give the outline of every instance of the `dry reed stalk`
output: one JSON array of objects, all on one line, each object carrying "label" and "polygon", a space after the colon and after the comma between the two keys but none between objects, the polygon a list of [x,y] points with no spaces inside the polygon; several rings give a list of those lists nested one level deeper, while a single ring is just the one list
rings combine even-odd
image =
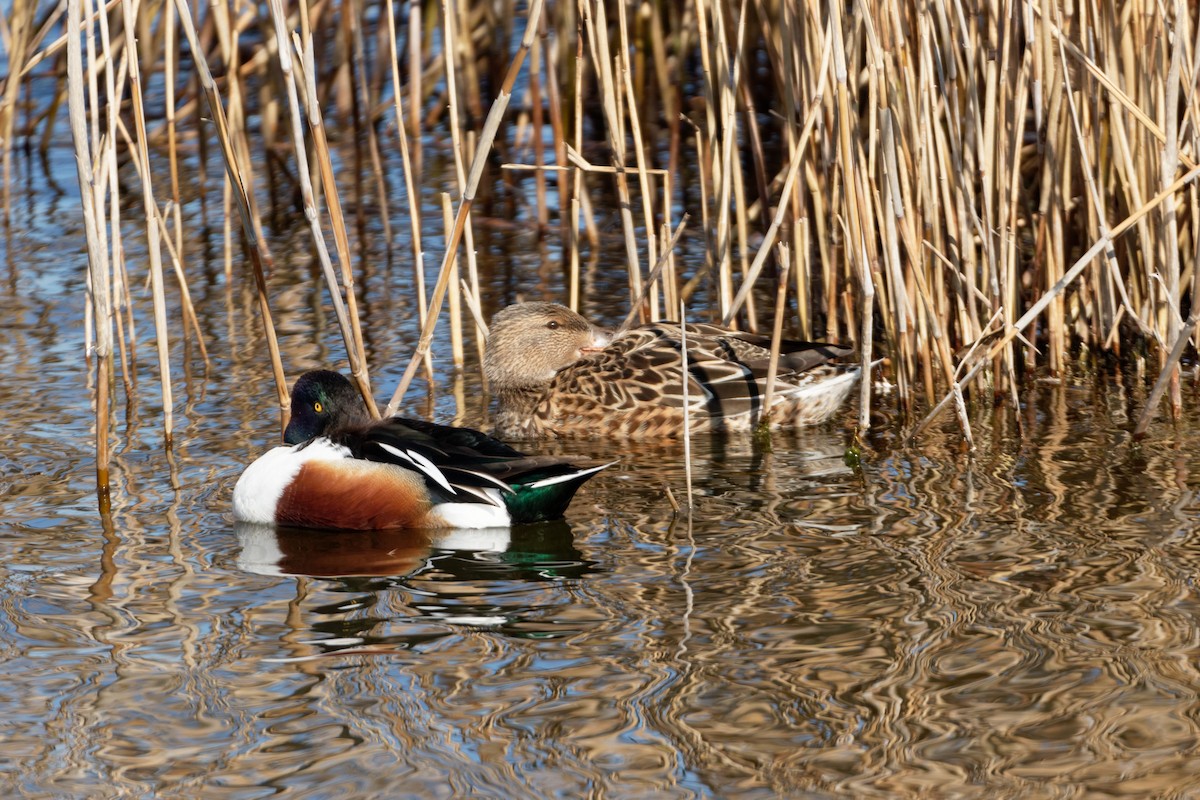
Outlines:
[{"label": "dry reed stalk", "polygon": [[184,0],[174,0],[183,26],[222,150],[228,178],[236,199],[256,286],[256,294],[275,381],[281,417],[281,431],[286,425],[290,409],[290,398],[271,314],[269,297],[265,278],[264,263],[270,260],[261,244],[239,162],[234,150],[233,140],[229,132],[220,95],[198,42],[196,32]]},{"label": "dry reed stalk", "polygon": [[[885,292],[884,305],[890,313],[886,314],[885,331],[899,351],[893,361],[899,367],[895,370],[900,401],[906,407],[911,406],[911,378],[915,373],[913,358],[916,345],[910,333],[910,326],[916,317],[902,272],[903,268],[900,248],[898,223],[905,215],[900,194],[895,135],[891,108],[883,108],[881,115],[880,158],[882,194],[875,197],[878,207],[878,217],[881,224],[879,235],[882,240],[882,259],[889,291]],[[912,271],[920,272],[919,266]]]},{"label": "dry reed stalk", "polygon": [[[112,356],[111,297],[109,279],[108,253],[102,242],[104,183],[93,180],[91,148],[87,129],[88,113],[84,97],[83,59],[79,47],[70,47],[67,54],[68,92],[68,114],[75,151],[88,256],[88,287],[95,339],[91,354],[95,356],[96,463],[97,497],[101,514],[107,514],[110,508],[110,455],[108,439],[110,424],[109,388]],[[80,0],[67,0],[67,31],[72,41],[78,42],[83,32]],[[94,37],[89,24],[87,35],[89,41]]]},{"label": "dry reed stalk", "polygon": [[[672,309],[679,307],[680,297],[674,245],[677,240],[676,236],[671,235],[670,224],[672,218],[673,184],[669,170],[664,173],[663,180],[661,221],[660,228],[660,259],[665,258],[666,262],[661,279],[665,309]],[[679,224],[679,232],[689,217],[686,212]]]},{"label": "dry reed stalk", "polygon": [[[628,117],[642,202],[647,259],[649,264],[656,264],[658,260],[656,240],[653,233],[656,229],[653,207],[653,194],[647,169],[644,144],[638,111],[637,98],[628,61],[629,46],[625,4],[618,2],[618,30],[620,49],[617,55],[616,68],[622,80],[622,88],[627,99]],[[656,282],[648,280],[649,319],[654,322],[660,318]]]},{"label": "dry reed stalk", "polygon": [[[599,244],[600,238],[593,211],[593,206],[582,174],[576,171],[572,191],[572,285],[575,291],[573,308],[578,308],[580,284],[578,232],[581,218],[588,242],[594,248]],[[585,57],[586,27],[583,11],[583,3],[577,3],[575,14],[576,27],[575,32],[576,46],[573,94],[574,106],[572,143],[567,146],[567,157],[573,164],[584,148],[583,133],[583,119],[584,77],[588,71],[588,62]]]},{"label": "dry reed stalk", "polygon": [[[285,27],[286,23],[281,0],[270,0],[269,4],[277,46],[277,54],[288,101],[289,118],[305,215],[344,341],[351,372],[373,418],[378,418],[378,410],[371,393],[360,332],[351,318],[346,306],[354,304],[352,280],[348,263],[342,259],[344,287],[347,297],[344,303],[340,287],[324,238],[310,174],[311,164],[306,149],[297,81],[293,68],[292,43]],[[309,127],[313,132],[317,164],[324,178],[327,172],[332,186],[332,171],[327,147],[321,131],[322,123],[316,101],[311,34],[307,41],[293,45],[305,61],[305,85],[314,93],[309,98]]]},{"label": "dry reed stalk", "polygon": [[133,149],[133,155],[140,165],[143,207],[146,218],[147,250],[149,255],[154,318],[163,408],[164,443],[170,449],[173,436],[173,403],[169,351],[169,329],[166,316],[166,307],[159,228],[155,221],[158,211],[150,173],[148,148],[139,64],[140,57],[136,43],[136,13],[132,0],[125,0],[122,4],[127,48],[133,42],[131,56],[128,61],[131,108],[138,144]]},{"label": "dry reed stalk", "polygon": [[778,261],[780,265],[780,274],[778,279],[772,330],[771,352],[766,379],[766,389],[763,401],[763,409],[758,428],[764,432],[769,432],[775,383],[781,349],[784,316],[786,311],[789,270],[791,266],[791,257],[789,248],[786,242],[781,242],[778,246],[779,252]]},{"label": "dry reed stalk", "polygon": [[688,360],[686,308],[682,301],[679,308],[680,316],[681,347],[680,345],[681,362],[682,405],[684,412],[684,429],[683,433],[684,441],[684,462],[686,486],[686,508],[689,519],[693,508],[690,414],[689,392],[690,376],[690,370]]},{"label": "dry reed stalk", "polygon": [[[545,17],[539,23],[539,36],[532,41],[531,64],[529,79],[529,93],[531,110],[532,144],[535,164],[542,167],[545,163],[545,147],[542,132],[544,128],[544,111],[542,101],[541,71],[543,43],[546,36],[545,29]],[[544,235],[549,223],[549,214],[545,176],[541,171],[534,172],[535,192],[535,210],[539,237]]]},{"label": "dry reed stalk", "polygon": [[[479,298],[478,292],[465,281],[460,279],[460,287],[464,300],[476,326],[481,340],[485,341],[489,333],[489,327],[484,317]],[[482,364],[482,355],[479,362]]]},{"label": "dry reed stalk", "polygon": [[845,44],[843,39],[840,6],[834,2],[830,7],[830,28],[833,32],[832,41],[833,74],[836,85],[839,136],[838,159],[843,176],[848,226],[847,265],[857,266],[861,292],[858,308],[860,324],[859,349],[863,371],[860,383],[860,399],[858,429],[860,436],[869,429],[870,396],[871,384],[869,379],[871,367],[874,299],[875,289],[862,231],[863,210],[860,206],[860,193],[856,183],[857,172],[855,147],[851,137],[853,120],[849,108],[849,92]]},{"label": "dry reed stalk", "polygon": [[[447,285],[449,296],[449,307],[448,312],[451,343],[451,355],[454,366],[461,369],[463,363],[463,357],[460,283],[458,261],[456,254],[448,264],[448,272]],[[443,221],[444,229],[449,230],[453,225],[453,207],[448,194],[443,194]]]},{"label": "dry reed stalk", "polygon": [[624,131],[624,118],[617,107],[624,94],[618,91],[613,73],[613,62],[608,45],[608,25],[603,3],[598,0],[587,0],[580,3],[580,15],[585,25],[589,50],[601,86],[602,104],[606,125],[605,132],[615,165],[619,212],[623,230],[631,301],[640,296],[642,283],[640,262],[637,250],[637,238],[632,215],[631,200],[626,172],[627,160]]},{"label": "dry reed stalk", "polygon": [[[411,165],[416,171],[416,183],[421,184],[419,177],[423,169],[423,148],[421,136],[421,116],[419,111],[423,94],[422,71],[422,50],[423,32],[420,2],[410,2],[409,7],[408,47],[409,61],[409,104],[410,114],[408,139],[412,144],[412,154]],[[415,208],[419,203],[410,207]]]},{"label": "dry reed stalk", "polygon": [[[1168,186],[1179,168],[1179,122],[1178,118],[1181,68],[1185,38],[1177,27],[1171,33],[1175,43],[1171,48],[1170,64],[1167,75],[1163,105],[1165,120],[1163,127],[1167,137],[1160,156],[1160,186]],[[1161,213],[1165,246],[1163,252],[1166,262],[1165,279],[1168,304],[1172,313],[1169,323],[1165,326],[1163,339],[1171,344],[1173,351],[1176,340],[1186,337],[1185,331],[1195,326],[1195,322],[1188,324],[1179,318],[1182,301],[1180,294],[1181,272],[1178,247],[1179,235],[1174,194],[1164,199]],[[1167,378],[1173,419],[1178,417],[1182,409],[1182,402],[1178,369],[1171,362],[1167,354],[1160,350],[1164,372],[1169,373]],[[1184,7],[1181,0],[1175,0],[1176,20],[1183,16]]]},{"label": "dry reed stalk", "polygon": [[[176,120],[176,73],[178,68],[177,25],[174,5],[166,2],[163,7],[164,63],[164,82],[167,147],[175,240],[173,247],[173,258],[178,264],[184,255],[184,246],[180,189]],[[202,338],[198,338],[203,349]]]},{"label": "dry reed stalk", "polygon": [[793,272],[795,285],[794,292],[796,298],[799,332],[799,338],[806,340],[812,338],[812,327],[809,312],[811,302],[810,291],[810,267],[808,261],[810,239],[808,217],[801,217],[795,221],[793,229],[793,244],[791,249],[796,253],[797,267]]},{"label": "dry reed stalk", "polygon": [[450,266],[455,256],[488,156],[501,120],[511,98],[513,87],[537,30],[543,0],[532,0],[529,6],[526,28],[521,42],[509,65],[496,99],[490,109],[472,160],[471,169],[461,201],[456,213],[453,227],[446,239],[446,248],[430,308],[430,316],[422,329],[416,352],[410,361],[385,412],[386,417],[394,414],[413,378],[418,360],[428,353],[443,297],[451,274]]},{"label": "dry reed stalk", "polygon": [[[111,201],[108,205],[108,225],[99,227],[102,244],[110,255],[112,309],[117,328],[116,344],[120,354],[123,384],[128,398],[132,392],[136,361],[136,327],[132,310],[121,220],[121,203]],[[96,143],[95,181],[99,184],[108,183],[108,197],[117,199],[120,195],[117,149],[118,111],[122,106],[127,74],[127,53],[123,50],[115,74],[112,68],[104,68],[105,91],[111,100],[106,106],[103,114],[95,114],[97,123],[104,121],[105,133]],[[107,14],[90,15],[89,31],[94,24],[99,32],[101,53],[96,57],[94,45],[89,44],[89,82],[98,84],[97,72],[102,64],[113,65],[112,47]],[[103,209],[104,197],[102,193],[97,199]],[[105,215],[101,210],[102,222]]]},{"label": "dry reed stalk", "polygon": [[[728,318],[727,324],[736,327],[736,322],[729,313],[733,296],[732,257],[732,238],[730,217],[735,179],[733,163],[734,145],[737,139],[736,104],[735,96],[737,60],[730,57],[723,12],[718,2],[711,0],[714,7],[709,9],[704,8],[710,0],[698,0],[697,7],[701,36],[701,47],[705,47],[704,34],[710,17],[715,28],[711,45],[714,56],[712,74],[717,81],[711,93],[716,99],[719,112],[712,119],[712,146],[719,149],[720,157],[713,160],[715,179],[713,197],[716,204],[716,218],[714,263],[719,277],[719,308],[723,319]],[[739,15],[739,35],[744,26],[745,3]],[[740,43],[740,34],[734,47]]]},{"label": "dry reed stalk", "polygon": [[[426,300],[424,272],[424,257],[420,224],[421,218],[421,206],[420,197],[415,186],[413,162],[411,157],[403,110],[401,84],[397,66],[399,62],[395,18],[393,4],[385,3],[386,12],[389,60],[396,125],[396,131],[400,152],[408,214],[410,238],[413,260],[414,292],[417,299],[418,321],[420,328],[424,328],[428,312]],[[432,375],[432,361],[427,357],[425,364],[427,371]],[[409,113],[416,116],[414,107]]]},{"label": "dry reed stalk", "polygon": [[[302,41],[293,41],[296,52],[303,60],[302,76],[309,129],[313,137],[314,156],[318,166],[341,271],[341,286],[345,294],[345,309],[341,305],[341,297],[336,280],[331,280],[332,270],[319,221],[315,198],[312,202],[314,217],[310,219],[318,245],[318,251],[348,353],[351,370],[372,416],[379,413],[370,389],[369,371],[357,303],[349,242],[338,193],[315,82],[315,57],[311,32]],[[299,107],[295,106],[292,117],[293,131],[298,138],[297,159],[304,165],[303,133],[298,128]],[[304,185],[309,175],[301,170],[301,190],[306,202],[306,217],[309,213],[308,198],[304,193]],[[294,85],[290,85],[288,97],[293,102],[297,99]],[[287,49],[287,39],[281,39],[278,46],[281,54]],[[301,12],[302,27],[306,15]],[[277,24],[277,36],[281,29]]]},{"label": "dry reed stalk", "polygon": [[[550,40],[548,19],[543,15],[539,29],[546,91],[555,162],[560,165],[566,164],[566,135],[562,94],[559,82],[559,39]],[[571,175],[560,171],[557,175],[557,197],[556,204],[560,233],[560,241],[565,247],[571,239],[570,217],[567,211],[571,204]],[[570,18],[574,12],[574,4],[567,3],[563,6],[560,16]],[[544,165],[544,154],[538,162],[539,153],[535,150],[535,163]]]},{"label": "dry reed stalk", "polygon": [[[565,241],[569,249],[568,306],[578,312],[580,305],[580,279],[579,230],[583,199],[583,174],[575,170],[571,175],[572,179],[569,196],[569,232]],[[573,148],[578,154],[583,148],[582,134],[583,128],[583,77],[586,67],[584,56],[584,23],[580,11],[581,3],[573,7],[575,24],[574,37],[576,44],[574,63],[572,93],[572,116],[573,124],[571,145],[563,142],[564,157],[559,160],[560,165],[567,163],[565,155]],[[588,231],[589,239],[594,243],[596,239],[593,230],[589,227]]]},{"label": "dry reed stalk", "polygon": [[36,5],[32,0],[12,0],[7,46],[8,74],[0,101],[0,148],[3,165],[3,211],[6,223],[10,214],[10,189],[12,181],[11,156],[16,119],[22,83],[19,78],[22,71],[23,62],[27,60],[33,25],[33,16]]},{"label": "dry reed stalk", "polygon": [[[466,187],[466,175],[463,163],[464,150],[461,133],[456,75],[458,70],[458,23],[456,19],[456,7],[448,0],[443,0],[442,6],[446,44],[449,54],[445,61],[445,73],[449,106],[449,123],[451,135],[453,163],[460,193]],[[449,317],[452,360],[455,367],[462,368],[464,361],[462,337],[461,302],[459,290],[459,272],[457,255],[450,261],[449,290]],[[471,263],[469,273],[473,276],[478,275],[474,260],[475,247],[470,214],[467,215],[464,232],[465,248]],[[443,202],[444,228],[449,231],[453,214]]]},{"label": "dry reed stalk", "polygon": [[[349,15],[352,39],[352,63],[355,75],[356,103],[354,117],[356,132],[355,143],[361,142],[364,129],[372,172],[375,180],[376,200],[379,206],[378,218],[382,228],[385,241],[390,242],[392,238],[387,186],[375,127],[373,123],[371,86],[368,80],[362,26],[362,9],[355,8],[356,13]],[[337,194],[335,187],[325,189],[331,197]],[[358,206],[360,218],[365,204],[360,202]],[[358,314],[351,312],[357,327]],[[357,330],[358,341],[361,346],[361,330]],[[347,258],[344,264],[350,264]]]}]

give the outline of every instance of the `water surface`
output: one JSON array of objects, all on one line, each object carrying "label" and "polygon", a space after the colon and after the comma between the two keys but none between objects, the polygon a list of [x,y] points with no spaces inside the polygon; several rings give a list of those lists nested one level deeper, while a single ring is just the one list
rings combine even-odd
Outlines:
[{"label": "water surface", "polygon": [[[20,196],[4,238],[0,349],[5,428],[0,453],[0,540],[0,783],[6,796],[50,798],[483,797],[1182,797],[1200,794],[1196,488],[1200,418],[1158,423],[1141,445],[1127,435],[1147,392],[1129,375],[1031,388],[1020,414],[976,408],[977,453],[966,453],[951,421],[911,444],[884,396],[859,469],[846,464],[855,411],[820,429],[774,435],[769,448],[745,436],[703,437],[694,441],[694,514],[676,515],[664,491],[687,495],[681,447],[574,441],[543,448],[622,461],[582,489],[565,522],[503,531],[336,534],[236,527],[228,506],[239,469],[279,437],[271,384],[249,282],[240,262],[226,281],[219,224],[206,228],[191,205],[189,276],[211,363],[174,329],[175,446],[164,450],[148,295],[139,276],[132,287],[139,341],[130,389],[117,382],[112,516],[98,516],[93,491],[93,423],[83,346],[82,239],[74,195],[41,186]],[[345,362],[299,226],[275,233],[278,323],[288,373]],[[391,393],[416,338],[407,265],[377,239],[364,242],[363,312],[378,393]],[[517,296],[561,298],[552,254],[518,231],[483,243],[504,265],[487,268],[490,308]],[[417,381],[404,412],[448,422],[486,419],[475,360],[456,374],[439,337],[437,381]],[[617,300],[591,310],[609,322],[624,312]],[[59,184],[71,190],[73,164],[56,160]],[[18,158],[19,173],[31,184],[41,166]],[[132,271],[142,277],[137,238],[129,242]]]}]

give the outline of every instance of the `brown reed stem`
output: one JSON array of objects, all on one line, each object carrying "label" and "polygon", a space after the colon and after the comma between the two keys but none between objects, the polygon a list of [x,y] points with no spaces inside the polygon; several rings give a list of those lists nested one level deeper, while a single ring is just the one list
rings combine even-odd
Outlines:
[{"label": "brown reed stem", "polygon": [[[392,81],[397,138],[400,151],[409,223],[409,233],[413,259],[414,292],[417,299],[418,321],[420,328],[424,328],[428,312],[425,290],[424,257],[420,224],[421,220],[421,208],[420,197],[415,186],[413,161],[411,157],[402,104],[402,93],[398,67],[399,60],[393,3],[385,3],[387,25],[390,71]],[[432,375],[432,362],[427,356],[425,363],[427,371]],[[410,114],[416,117],[416,107],[411,107]],[[415,75],[411,83],[417,83],[418,79]]]},{"label": "brown reed stem", "polygon": [[[128,61],[129,70],[130,96],[138,146],[134,148],[134,155],[140,164],[143,206],[146,217],[147,249],[149,255],[156,339],[163,407],[164,440],[167,447],[171,447],[173,434],[173,404],[169,352],[169,328],[167,322],[159,228],[156,223],[157,207],[151,180],[139,65],[140,57],[135,46]],[[136,41],[136,16],[132,0],[125,0],[122,5],[127,43]]]},{"label": "brown reed stem", "polygon": [[769,431],[774,395],[774,385],[778,371],[778,363],[780,358],[784,316],[786,309],[789,271],[791,267],[790,249],[785,241],[778,244],[780,273],[778,278],[772,332],[771,351],[766,378],[766,385],[759,428],[763,431]]},{"label": "brown reed stem", "polygon": [[[101,230],[103,186],[93,180],[91,151],[87,127],[87,110],[85,105],[82,55],[78,47],[71,47],[67,54],[69,120],[75,149],[88,255],[89,296],[96,341],[92,350],[96,363],[96,437],[95,441],[97,496],[102,513],[109,509],[110,457],[108,442],[110,409],[109,390],[112,351],[111,304],[107,251],[102,242]],[[77,43],[83,30],[80,0],[68,0],[68,35]]]}]

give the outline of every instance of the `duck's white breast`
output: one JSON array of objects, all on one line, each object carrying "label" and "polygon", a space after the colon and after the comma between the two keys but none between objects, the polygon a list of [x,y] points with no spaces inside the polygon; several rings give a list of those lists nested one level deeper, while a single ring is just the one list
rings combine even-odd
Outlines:
[{"label": "duck's white breast", "polygon": [[321,437],[306,445],[284,446],[274,448],[265,453],[247,467],[238,480],[233,494],[233,509],[235,518],[240,521],[264,524],[274,524],[276,520],[276,508],[285,489],[295,478],[303,464],[312,461],[336,461],[351,457],[350,450]]}]

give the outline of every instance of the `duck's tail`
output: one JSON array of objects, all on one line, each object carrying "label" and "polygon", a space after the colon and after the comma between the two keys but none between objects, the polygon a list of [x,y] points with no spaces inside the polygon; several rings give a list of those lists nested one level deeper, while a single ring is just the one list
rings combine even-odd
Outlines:
[{"label": "duck's tail", "polygon": [[[834,415],[845,402],[861,376],[861,366],[847,367],[828,365],[813,369],[803,374],[797,385],[784,393],[779,403],[774,405],[774,419],[782,423],[788,422],[795,426],[817,425],[824,422]],[[872,362],[872,367],[881,362]]]},{"label": "duck's tail", "polygon": [[578,461],[555,458],[540,459],[535,457],[528,460],[542,463],[509,479],[510,493],[504,493],[502,499],[511,517],[512,524],[536,523],[561,518],[579,487],[595,474],[617,462],[610,462],[598,465],[581,466]]}]

